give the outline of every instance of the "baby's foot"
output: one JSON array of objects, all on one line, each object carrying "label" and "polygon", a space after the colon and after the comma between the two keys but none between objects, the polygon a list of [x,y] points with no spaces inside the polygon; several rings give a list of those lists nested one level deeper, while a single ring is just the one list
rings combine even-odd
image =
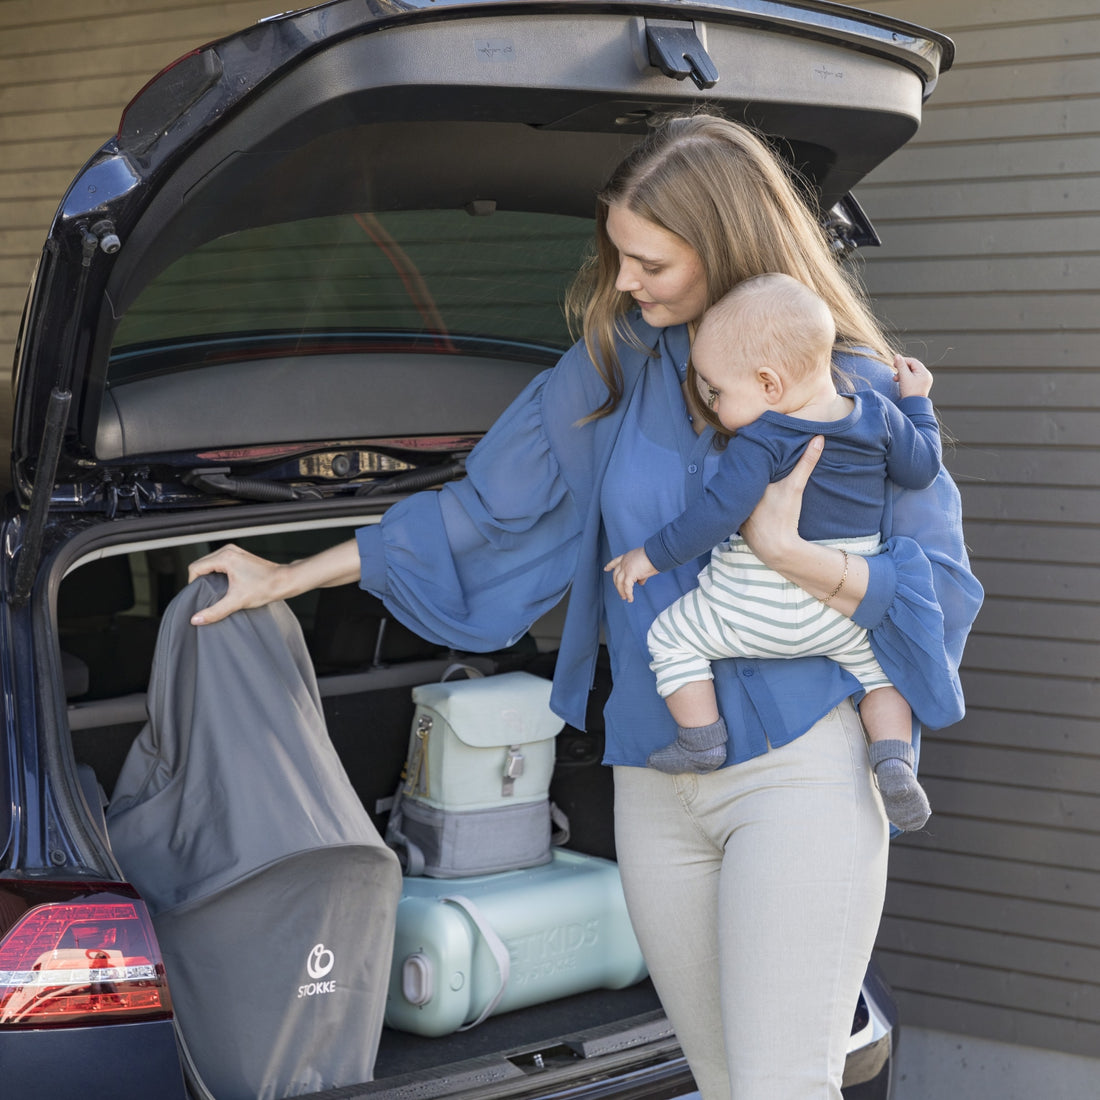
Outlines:
[{"label": "baby's foot", "polygon": [[914,753],[911,745],[903,740],[871,742],[869,753],[876,779],[888,818],[892,824],[904,831],[915,831],[921,829],[929,819],[931,811],[928,799],[913,770]]},{"label": "baby's foot", "polygon": [[714,770],[724,763],[726,756],[727,729],[723,720],[720,716],[715,723],[707,726],[685,728],[679,726],[677,739],[669,745],[649,755],[647,765],[668,774],[697,773],[706,773]]}]

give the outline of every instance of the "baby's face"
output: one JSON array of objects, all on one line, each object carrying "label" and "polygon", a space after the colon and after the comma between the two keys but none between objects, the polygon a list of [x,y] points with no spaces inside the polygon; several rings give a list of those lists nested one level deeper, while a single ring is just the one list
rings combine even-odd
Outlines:
[{"label": "baby's face", "polygon": [[692,361],[699,380],[700,397],[727,431],[734,432],[757,419],[771,406],[766,398],[764,387],[755,371],[731,349],[714,336],[710,327],[703,325],[692,347]]}]

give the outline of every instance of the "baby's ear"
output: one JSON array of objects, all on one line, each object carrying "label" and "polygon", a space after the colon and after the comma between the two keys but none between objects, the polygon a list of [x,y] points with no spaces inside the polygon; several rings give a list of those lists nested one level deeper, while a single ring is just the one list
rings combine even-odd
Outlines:
[{"label": "baby's ear", "polygon": [[771,368],[763,367],[758,370],[757,379],[766,401],[771,404],[776,404],[782,399],[784,391],[783,379]]}]

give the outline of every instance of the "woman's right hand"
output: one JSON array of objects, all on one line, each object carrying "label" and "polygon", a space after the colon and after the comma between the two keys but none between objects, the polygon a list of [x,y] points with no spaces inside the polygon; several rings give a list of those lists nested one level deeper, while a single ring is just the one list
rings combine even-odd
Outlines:
[{"label": "woman's right hand", "polygon": [[798,531],[804,490],[822,452],[825,439],[816,435],[807,445],[802,456],[787,476],[770,484],[750,515],[740,528],[740,533],[754,554],[770,567],[785,576],[783,565],[792,557],[797,557],[805,545]]},{"label": "woman's right hand", "polygon": [[190,564],[189,581],[214,572],[226,574],[229,589],[222,599],[195,614],[191,619],[192,625],[201,626],[218,622],[237,610],[259,607],[318,588],[355,582],[359,579],[360,569],[357,542],[353,539],[332,547],[316,555],[287,564],[274,563],[230,543]]},{"label": "woman's right hand", "polygon": [[189,581],[193,582],[198,577],[214,573],[222,573],[228,578],[227,594],[220,600],[192,616],[191,623],[196,626],[212,624],[239,610],[263,606],[280,598],[279,572],[286,567],[260,557],[232,544],[228,544],[191,563],[189,567]]},{"label": "woman's right hand", "polygon": [[741,525],[740,533],[756,556],[773,570],[846,616],[853,615],[866,593],[869,576],[866,560],[858,555],[843,553],[840,549],[804,540],[798,531],[804,489],[823,449],[824,439],[819,436],[811,440],[797,464],[786,477],[769,485],[750,517]]}]

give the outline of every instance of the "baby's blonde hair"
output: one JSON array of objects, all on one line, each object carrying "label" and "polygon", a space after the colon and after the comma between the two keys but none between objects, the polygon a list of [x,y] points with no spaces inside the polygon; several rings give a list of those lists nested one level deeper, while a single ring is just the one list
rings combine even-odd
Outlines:
[{"label": "baby's blonde hair", "polygon": [[717,339],[736,367],[752,368],[765,365],[780,371],[785,379],[799,384],[815,373],[830,374],[832,354],[836,339],[836,327],[830,310],[822,298],[807,286],[791,276],[773,272],[752,277],[739,283],[708,310],[701,323],[696,338]]}]

